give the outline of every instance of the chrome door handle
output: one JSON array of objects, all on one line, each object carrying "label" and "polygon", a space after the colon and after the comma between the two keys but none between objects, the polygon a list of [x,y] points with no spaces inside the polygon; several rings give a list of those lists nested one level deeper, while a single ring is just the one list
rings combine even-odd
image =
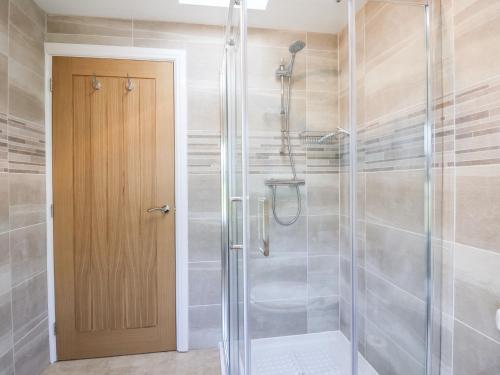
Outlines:
[{"label": "chrome door handle", "polygon": [[268,207],[268,203],[267,198],[259,198],[258,203],[259,207],[258,224],[259,251],[265,256],[268,257],[270,253],[269,232],[269,224]]},{"label": "chrome door handle", "polygon": [[229,230],[229,248],[232,250],[243,250],[243,245],[239,241],[239,221],[238,210],[236,204],[242,202],[242,198],[235,196],[230,198],[230,207]]},{"label": "chrome door handle", "polygon": [[164,205],[160,207],[156,207],[148,209],[147,212],[150,213],[156,212],[160,212],[164,215],[168,214],[170,210],[170,209],[168,205]]}]

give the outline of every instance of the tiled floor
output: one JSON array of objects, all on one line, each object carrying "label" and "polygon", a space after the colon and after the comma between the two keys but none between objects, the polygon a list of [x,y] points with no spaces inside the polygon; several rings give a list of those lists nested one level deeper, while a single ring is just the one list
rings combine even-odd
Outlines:
[{"label": "tiled floor", "polygon": [[208,350],[194,350],[187,353],[183,353],[171,352],[106,358],[59,362],[49,367],[42,375],[220,375],[220,362],[219,351],[215,349]]}]

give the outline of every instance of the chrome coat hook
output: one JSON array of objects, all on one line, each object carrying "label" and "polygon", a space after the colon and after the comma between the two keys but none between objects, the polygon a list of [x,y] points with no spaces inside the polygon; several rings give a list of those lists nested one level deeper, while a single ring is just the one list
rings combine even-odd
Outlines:
[{"label": "chrome coat hook", "polygon": [[132,80],[130,78],[128,73],[127,76],[127,83],[126,87],[127,91],[131,92],[132,91],[134,90],[135,86]]},{"label": "chrome coat hook", "polygon": [[101,90],[102,86],[101,82],[97,79],[95,72],[92,78],[92,86],[94,90]]}]

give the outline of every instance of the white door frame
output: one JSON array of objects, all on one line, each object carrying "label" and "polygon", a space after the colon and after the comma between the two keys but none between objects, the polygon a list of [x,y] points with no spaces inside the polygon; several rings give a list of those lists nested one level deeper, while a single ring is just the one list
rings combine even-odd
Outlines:
[{"label": "white door frame", "polygon": [[50,358],[51,363],[57,361],[56,341],[55,332],[55,300],[52,205],[53,201],[52,178],[52,95],[51,91],[52,57],[57,56],[122,59],[133,60],[160,61],[169,61],[174,63],[175,160],[175,196],[176,216],[175,225],[176,247],[176,321],[177,351],[184,352],[188,350],[188,207],[187,188],[188,184],[187,171],[187,120],[186,55],[184,50],[158,49],[146,48],[56,43],[45,43],[45,78],[46,92],[45,96],[46,148],[46,196],[47,228],[47,272],[48,294],[48,311]]}]

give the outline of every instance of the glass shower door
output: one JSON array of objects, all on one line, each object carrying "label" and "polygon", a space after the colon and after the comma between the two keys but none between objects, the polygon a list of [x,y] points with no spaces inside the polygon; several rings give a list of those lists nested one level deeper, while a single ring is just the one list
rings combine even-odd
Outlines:
[{"label": "glass shower door", "polygon": [[245,374],[245,336],[244,332],[245,312],[245,285],[243,231],[244,226],[243,207],[243,184],[244,180],[242,150],[242,83],[241,70],[242,52],[240,40],[240,11],[235,8],[235,4],[232,0],[228,10],[228,22],[226,26],[225,43],[225,49],[221,71],[221,108],[222,112],[221,141],[222,211],[223,228],[222,233],[222,256],[223,264],[222,271],[223,346],[228,373],[232,375]]},{"label": "glass shower door", "polygon": [[[222,151],[224,243],[223,260],[224,320],[224,346],[230,375],[332,374],[345,375],[430,375],[430,320],[432,299],[431,206],[432,118],[429,8],[424,0],[346,0],[330,3],[329,14],[336,14],[335,26],[323,32],[311,32],[293,23],[293,29],[246,27],[246,0],[237,1],[243,8],[235,8],[232,0],[226,30],[225,55],[221,79],[223,104]],[[310,4],[299,2],[290,12],[307,16]]]}]

